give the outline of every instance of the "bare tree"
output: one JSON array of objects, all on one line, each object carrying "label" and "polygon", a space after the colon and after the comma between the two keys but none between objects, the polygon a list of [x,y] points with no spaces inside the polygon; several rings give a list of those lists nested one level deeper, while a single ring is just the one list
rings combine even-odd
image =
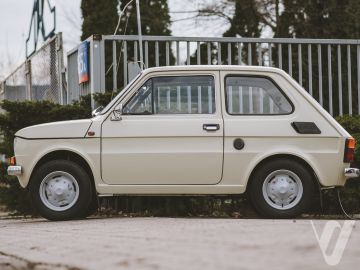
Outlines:
[{"label": "bare tree", "polygon": [[[194,10],[180,11],[173,11],[170,13],[180,14],[178,13],[190,14],[189,16],[171,21],[174,22],[188,20],[215,20],[220,19],[224,20],[227,24],[231,25],[233,22],[235,12],[235,8],[236,2],[240,2],[241,5],[242,0],[223,0],[212,2],[207,1],[209,0],[200,0],[198,9]],[[260,17],[262,25],[270,27],[275,34],[277,30],[277,23],[279,20],[282,4],[280,0],[250,0],[255,4],[256,8],[257,15]]]}]

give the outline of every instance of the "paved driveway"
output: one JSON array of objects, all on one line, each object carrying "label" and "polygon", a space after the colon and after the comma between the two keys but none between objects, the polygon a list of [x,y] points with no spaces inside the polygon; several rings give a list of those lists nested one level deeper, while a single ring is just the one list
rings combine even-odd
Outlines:
[{"label": "paved driveway", "polygon": [[[233,219],[139,218],[95,218],[80,221],[58,222],[49,222],[41,219],[25,220],[0,220],[0,269],[102,269],[177,269],[181,270],[196,269],[288,269],[357,269],[360,264],[360,221],[355,224],[340,264],[335,267],[328,266],[325,262],[314,233],[310,220],[285,220]],[[320,236],[327,221],[313,221]],[[339,229],[332,239],[337,240]],[[327,253],[331,254],[334,249],[330,248]],[[337,241],[331,241],[332,248]]]}]

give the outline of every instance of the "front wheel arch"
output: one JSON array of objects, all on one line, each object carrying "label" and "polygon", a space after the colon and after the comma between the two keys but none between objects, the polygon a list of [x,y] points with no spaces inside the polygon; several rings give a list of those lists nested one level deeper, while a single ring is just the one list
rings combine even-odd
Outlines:
[{"label": "front wheel arch", "polygon": [[72,161],[80,165],[86,172],[91,180],[92,187],[94,191],[96,191],[95,182],[94,176],[91,168],[88,163],[83,157],[76,153],[68,150],[57,150],[48,153],[41,158],[36,164],[33,169],[30,176],[30,180],[27,186],[28,189],[29,187],[31,182],[35,171],[44,164],[50,161],[55,160],[67,160]]}]

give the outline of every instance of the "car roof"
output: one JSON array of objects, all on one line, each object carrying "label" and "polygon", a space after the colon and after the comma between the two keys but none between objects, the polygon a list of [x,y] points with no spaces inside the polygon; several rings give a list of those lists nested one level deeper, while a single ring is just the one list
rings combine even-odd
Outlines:
[{"label": "car roof", "polygon": [[168,71],[253,71],[281,73],[286,73],[281,69],[276,68],[272,67],[256,66],[241,65],[243,66],[237,65],[180,65],[176,66],[168,66],[154,67],[148,68],[143,71],[143,73],[159,72]]}]

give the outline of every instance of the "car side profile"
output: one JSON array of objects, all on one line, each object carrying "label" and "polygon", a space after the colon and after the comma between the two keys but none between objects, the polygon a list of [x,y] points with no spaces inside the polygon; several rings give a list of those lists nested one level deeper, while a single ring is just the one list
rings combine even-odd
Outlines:
[{"label": "car side profile", "polygon": [[275,68],[244,66],[169,66],[145,69],[104,108],[96,110],[92,119],[48,123],[24,128],[16,133],[14,144],[15,155],[8,169],[8,174],[17,176],[21,186],[29,190],[33,204],[42,216],[51,220],[62,220],[87,217],[96,205],[96,196],[129,195],[224,195],[247,193],[254,207],[261,216],[272,218],[288,218],[298,216],[309,207],[316,192],[321,188],[343,186],[348,178],[357,177],[360,170],[350,167],[354,154],[355,140],[299,84],[283,71]]}]

